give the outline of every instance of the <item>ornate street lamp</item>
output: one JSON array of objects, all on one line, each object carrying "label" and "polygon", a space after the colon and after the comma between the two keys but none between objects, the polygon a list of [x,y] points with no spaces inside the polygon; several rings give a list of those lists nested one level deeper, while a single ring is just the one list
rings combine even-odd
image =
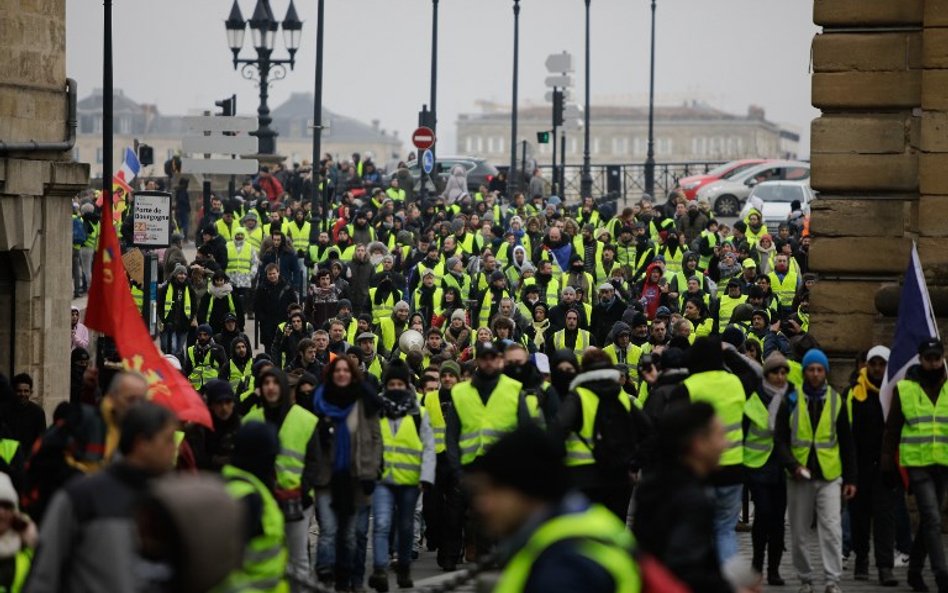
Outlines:
[{"label": "ornate street lamp", "polygon": [[[270,83],[285,78],[287,65],[292,70],[295,65],[295,54],[299,47],[303,25],[291,0],[284,19],[281,23],[275,19],[268,0],[258,0],[249,23],[243,19],[237,0],[234,0],[230,15],[224,22],[228,45],[233,54],[233,63],[235,70],[239,67],[242,75],[245,79],[256,81],[259,89],[258,130],[251,133],[258,137],[258,153],[263,154],[274,154],[277,132],[269,127],[272,120],[267,102]],[[276,34],[282,27],[284,41],[289,57],[284,59],[276,59],[272,57],[275,43]],[[256,58],[239,58],[242,48],[248,23],[251,35],[251,44],[256,53]]]}]

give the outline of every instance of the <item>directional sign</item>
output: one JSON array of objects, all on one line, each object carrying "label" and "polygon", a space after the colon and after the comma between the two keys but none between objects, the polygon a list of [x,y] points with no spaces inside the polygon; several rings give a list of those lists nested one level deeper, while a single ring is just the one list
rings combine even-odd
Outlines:
[{"label": "directional sign", "polygon": [[249,116],[234,116],[230,117],[212,116],[186,116],[184,120],[187,131],[191,133],[218,132],[249,132],[257,129],[257,119]]},{"label": "directional sign", "polygon": [[426,150],[430,148],[435,144],[436,140],[435,134],[433,130],[427,127],[421,126],[414,131],[412,135],[412,141],[414,146],[420,150]]},{"label": "directional sign", "polygon": [[[546,102],[553,103],[553,91],[547,91],[544,97]],[[560,92],[563,94],[564,100],[569,100],[571,97],[571,93],[569,89],[562,89]]]},{"label": "directional sign", "polygon": [[575,104],[567,104],[564,108],[564,119],[580,119],[582,116],[582,108]]},{"label": "directional sign", "polygon": [[549,55],[545,61],[545,65],[549,73],[571,73],[574,71],[572,55],[564,51],[563,53]]},{"label": "directional sign", "polygon": [[425,149],[422,156],[422,168],[425,174],[430,175],[434,168],[434,156],[430,149]]},{"label": "directional sign", "polygon": [[190,158],[186,157],[181,159],[181,172],[193,174],[211,174],[230,175],[257,174],[259,167],[257,159],[212,159]]},{"label": "directional sign", "polygon": [[199,136],[185,136],[182,140],[182,149],[184,153],[202,154],[206,153],[231,155],[236,154],[247,154],[256,152],[258,143],[257,138],[247,135],[229,136],[217,135],[207,136],[201,135]]},{"label": "directional sign", "polygon": [[550,88],[558,87],[559,88],[565,88],[572,87],[573,83],[572,77],[564,74],[565,75],[559,75],[546,77],[545,82],[546,86]]}]

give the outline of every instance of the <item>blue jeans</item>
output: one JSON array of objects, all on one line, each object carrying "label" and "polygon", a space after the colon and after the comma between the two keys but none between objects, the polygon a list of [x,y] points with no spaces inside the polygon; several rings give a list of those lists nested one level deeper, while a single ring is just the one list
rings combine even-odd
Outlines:
[{"label": "blue jeans", "polygon": [[334,576],[337,588],[344,584],[348,587],[361,586],[364,575],[369,514],[369,505],[357,508],[354,515],[341,515],[332,508],[332,498],[329,492],[317,494],[316,507],[319,524],[319,536],[317,542],[315,570],[318,577],[328,574]]},{"label": "blue jeans", "polygon": [[187,342],[188,332],[176,332],[172,329],[166,327],[162,332],[160,338],[162,351],[166,354],[173,354],[183,359],[185,350],[187,346]]},{"label": "blue jeans", "polygon": [[738,553],[737,540],[735,530],[742,506],[742,500],[743,484],[728,486],[714,487],[713,492],[715,505],[714,516],[714,530],[715,540],[719,561],[721,565]]},{"label": "blue jeans", "polygon": [[373,569],[384,569],[389,564],[390,558],[389,542],[394,519],[397,532],[398,560],[400,567],[407,568],[411,564],[414,534],[414,517],[416,505],[420,492],[417,486],[399,486],[379,483],[373,493],[372,506],[374,520],[373,543]]}]

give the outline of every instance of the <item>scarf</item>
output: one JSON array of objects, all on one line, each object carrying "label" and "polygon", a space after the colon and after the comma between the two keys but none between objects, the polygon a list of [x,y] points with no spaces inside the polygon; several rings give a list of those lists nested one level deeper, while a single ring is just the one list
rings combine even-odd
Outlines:
[{"label": "scarf", "polygon": [[228,297],[233,291],[233,287],[230,283],[226,283],[219,287],[212,284],[208,286],[208,292],[215,298],[219,299]]},{"label": "scarf", "polygon": [[867,369],[865,367],[859,371],[855,385],[852,387],[851,392],[853,398],[857,401],[861,402],[865,401],[870,393],[878,395],[879,391],[879,387],[875,386],[869,379],[867,373]]},{"label": "scarf", "polygon": [[533,327],[535,331],[534,343],[538,349],[544,347],[546,341],[545,338],[545,332],[550,326],[550,321],[547,317],[542,322],[533,321]]},{"label": "scarf", "polygon": [[380,399],[383,413],[386,418],[395,419],[402,418],[411,414],[417,413],[418,407],[418,399],[410,390],[386,390]]},{"label": "scarf", "polygon": [[333,472],[346,472],[350,469],[351,445],[351,437],[347,420],[356,402],[343,406],[330,403],[326,397],[325,387],[319,390],[315,398],[314,407],[317,415],[329,418],[333,423],[335,438],[335,454],[332,464]]},{"label": "scarf", "polygon": [[775,426],[776,416],[784,397],[787,393],[789,389],[789,383],[781,388],[777,388],[766,381],[761,382],[761,389],[762,393],[758,394],[767,408],[768,412],[768,430],[772,432],[775,430]]}]

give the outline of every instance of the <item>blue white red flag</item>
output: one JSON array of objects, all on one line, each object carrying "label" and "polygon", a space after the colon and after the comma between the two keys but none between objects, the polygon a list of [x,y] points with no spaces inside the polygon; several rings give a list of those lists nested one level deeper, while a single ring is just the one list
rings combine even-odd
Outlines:
[{"label": "blue white red flag", "polygon": [[898,381],[904,378],[906,371],[913,365],[918,363],[917,349],[922,342],[933,337],[939,337],[938,328],[916,246],[913,242],[909,263],[904,278],[900,298],[896,328],[886,372],[880,392],[880,400],[886,417],[889,411],[894,388]]}]

